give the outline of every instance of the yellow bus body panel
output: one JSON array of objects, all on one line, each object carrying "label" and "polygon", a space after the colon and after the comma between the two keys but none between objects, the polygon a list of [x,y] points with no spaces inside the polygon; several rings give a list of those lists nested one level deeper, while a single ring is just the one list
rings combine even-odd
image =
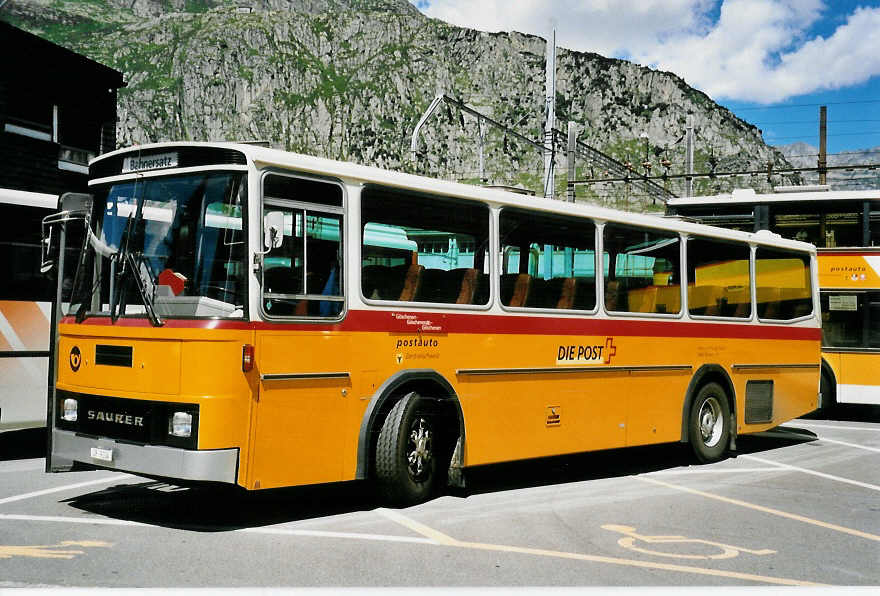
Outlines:
[{"label": "yellow bus body panel", "polygon": [[[57,388],[88,394],[163,402],[198,403],[200,407],[198,449],[218,449],[236,447],[240,449],[240,469],[246,460],[251,406],[254,382],[253,376],[242,373],[242,346],[253,341],[253,332],[249,330],[190,329],[60,324]],[[95,365],[95,345],[132,346],[132,367]],[[74,345],[79,349],[82,361],[76,372],[71,365],[70,355]]]},{"label": "yellow bus body panel", "polygon": [[878,386],[877,361],[877,353],[865,352],[823,352],[823,357],[831,367],[837,384],[871,386]]},{"label": "yellow bus body panel", "polygon": [[880,288],[880,276],[866,257],[871,256],[876,259],[876,250],[870,255],[844,253],[840,254],[820,252],[817,259],[819,276],[820,288],[851,289],[873,289]]},{"label": "yellow bus body panel", "polygon": [[[677,441],[681,438],[686,394],[693,375],[704,364],[715,364],[726,370],[735,390],[737,433],[759,432],[816,408],[819,372],[819,330],[800,328],[814,338],[780,339],[735,336],[744,325],[706,324],[720,336],[677,336],[478,331],[426,333],[343,329],[342,325],[310,330],[307,324],[288,329],[262,324],[250,330],[162,328],[62,324],[61,328],[58,388],[97,395],[200,404],[199,449],[239,448],[240,452],[238,483],[250,489],[342,481],[356,478],[359,432],[368,406],[382,383],[399,372],[413,369],[434,370],[451,384],[461,406],[465,427],[464,466],[470,466],[601,449]],[[773,410],[770,422],[745,424],[746,383],[750,381],[773,381]],[[132,368],[94,365],[95,344],[133,346]],[[241,350],[246,342],[255,345],[256,367],[250,374],[241,372]],[[78,372],[73,372],[66,359],[75,344],[84,357]],[[654,329],[682,330],[697,323],[651,321]],[[604,321],[605,330],[634,324],[631,320]],[[753,333],[776,330],[785,327],[750,326]],[[567,320],[555,317],[550,324],[565,330]],[[779,369],[778,364],[797,364],[801,367]],[[583,317],[569,321],[583,325]]]}]

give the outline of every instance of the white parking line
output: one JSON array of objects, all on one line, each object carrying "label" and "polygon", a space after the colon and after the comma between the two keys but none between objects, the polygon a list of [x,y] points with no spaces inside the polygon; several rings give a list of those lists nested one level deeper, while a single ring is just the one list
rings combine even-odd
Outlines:
[{"label": "white parking line", "polygon": [[824,437],[820,437],[819,441],[831,443],[864,450],[876,452],[880,453],[880,448],[870,447],[862,445],[855,444],[842,441],[830,439]]},{"label": "white parking line", "polygon": [[133,521],[107,518],[100,518],[53,516],[25,515],[18,514],[0,514],[0,520],[17,521],[29,521],[52,522],[75,524],[107,525],[112,526],[127,526],[156,527],[156,526]]},{"label": "white parking line", "polygon": [[661,470],[649,473],[650,476],[659,475],[678,475],[701,474],[718,474],[741,473],[774,472],[778,472],[779,468],[775,466],[773,467],[732,468],[723,468],[717,469],[700,467],[690,468],[681,468],[665,470]]},{"label": "white parking line", "polygon": [[61,492],[94,485],[104,484],[133,477],[131,474],[116,474],[114,476],[57,487],[32,492],[0,499],[0,505],[4,505],[13,502],[24,500],[58,492]]},{"label": "white parking line", "polygon": [[880,491],[880,486],[857,481],[812,470],[765,459],[751,455],[740,455],[737,457],[756,461],[768,465],[777,466],[782,469],[787,469],[839,482],[849,484],[876,491]]}]

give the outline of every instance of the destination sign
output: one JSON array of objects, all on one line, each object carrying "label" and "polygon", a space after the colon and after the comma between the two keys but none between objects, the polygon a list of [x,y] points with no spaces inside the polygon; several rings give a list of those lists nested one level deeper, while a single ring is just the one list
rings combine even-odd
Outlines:
[{"label": "destination sign", "polygon": [[124,158],[122,168],[122,173],[177,167],[178,165],[178,152],[165,153],[141,156],[131,156]]}]

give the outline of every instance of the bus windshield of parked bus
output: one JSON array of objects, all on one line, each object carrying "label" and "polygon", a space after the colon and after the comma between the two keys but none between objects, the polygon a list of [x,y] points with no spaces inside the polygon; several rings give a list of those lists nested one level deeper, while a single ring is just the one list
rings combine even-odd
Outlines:
[{"label": "bus windshield of parked bus", "polygon": [[149,308],[161,317],[243,317],[245,301],[245,242],[242,230],[242,217],[246,192],[245,175],[241,173],[208,172],[111,183],[97,189],[93,216],[94,234],[112,253],[109,259],[90,248],[76,269],[69,313],[79,317],[97,315],[142,315]]}]

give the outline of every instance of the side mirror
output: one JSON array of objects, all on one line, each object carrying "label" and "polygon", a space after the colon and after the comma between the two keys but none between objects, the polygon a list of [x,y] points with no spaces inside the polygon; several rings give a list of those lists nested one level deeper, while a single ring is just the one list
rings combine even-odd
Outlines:
[{"label": "side mirror", "polygon": [[40,270],[41,274],[46,274],[55,266],[55,262],[52,256],[52,238],[53,226],[48,225],[44,222],[42,225],[41,252],[41,259]]},{"label": "side mirror", "polygon": [[268,212],[264,217],[264,247],[267,251],[281,246],[283,241],[284,219],[284,213],[280,211]]},{"label": "side mirror", "polygon": [[94,197],[90,194],[68,192],[61,195],[59,202],[61,210],[73,214],[82,214],[86,215],[91,214],[93,205]]},{"label": "side mirror", "polygon": [[65,224],[72,221],[84,221],[88,233],[89,222],[94,199],[93,195],[89,194],[68,192],[60,196],[58,203],[61,210],[42,219],[41,258],[40,271],[44,274],[51,270],[55,265],[53,257],[53,228],[59,224]]}]

